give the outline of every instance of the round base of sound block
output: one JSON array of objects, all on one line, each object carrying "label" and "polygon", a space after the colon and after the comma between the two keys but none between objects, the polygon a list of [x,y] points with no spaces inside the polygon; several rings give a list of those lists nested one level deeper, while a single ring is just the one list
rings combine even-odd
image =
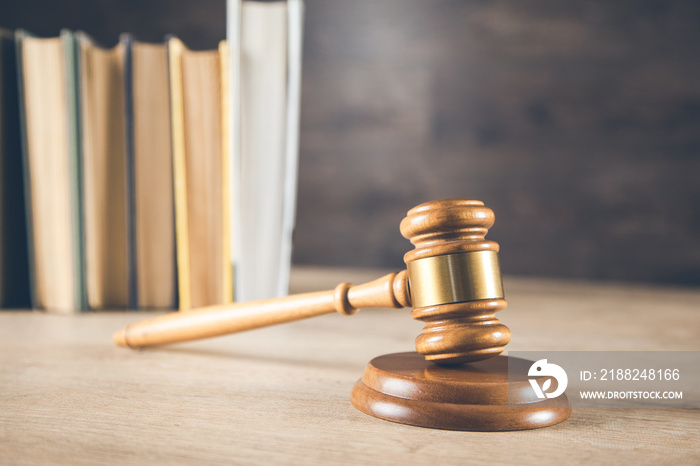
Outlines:
[{"label": "round base of sound block", "polygon": [[[565,394],[553,399],[538,400],[527,378],[528,369],[533,362],[506,356],[500,356],[462,366],[443,367],[428,362],[417,352],[384,355],[373,359],[367,366],[362,377],[353,388],[351,399],[353,405],[362,412],[383,419],[405,424],[438,429],[480,431],[504,431],[530,429],[554,425],[568,418],[572,410]],[[511,378],[509,395],[508,367],[514,365],[523,366],[517,373],[525,375],[517,379]]]}]

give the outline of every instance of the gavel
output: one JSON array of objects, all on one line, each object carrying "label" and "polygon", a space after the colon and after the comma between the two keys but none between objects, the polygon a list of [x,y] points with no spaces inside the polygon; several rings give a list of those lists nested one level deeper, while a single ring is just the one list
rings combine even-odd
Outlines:
[{"label": "gavel", "polygon": [[392,273],[371,282],[355,286],[348,283],[341,283],[333,290],[300,294],[281,298],[213,306],[191,311],[172,313],[129,325],[114,335],[115,344],[133,348],[174,343],[244,331],[336,312],[350,316],[362,308],[396,308],[413,307],[412,317],[426,323],[415,343],[416,349],[426,360],[443,365],[456,365],[486,359],[500,354],[510,339],[510,330],[495,317],[495,313],[506,308],[498,258],[499,244],[485,239],[488,229],[494,224],[494,213],[479,200],[447,199],[422,204],[408,211],[400,226],[400,232],[416,247],[403,256],[408,269]]}]

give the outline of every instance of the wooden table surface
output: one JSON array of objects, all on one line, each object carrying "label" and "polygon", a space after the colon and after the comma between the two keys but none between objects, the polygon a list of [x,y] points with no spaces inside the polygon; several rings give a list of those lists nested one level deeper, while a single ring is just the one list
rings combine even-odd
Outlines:
[{"label": "wooden table surface", "polygon": [[[111,334],[126,324],[154,314],[102,312],[66,317],[34,312],[0,312],[0,464],[468,464],[477,463],[500,464],[700,464],[700,410],[575,409],[569,420],[553,427],[529,431],[490,433],[440,431],[391,423],[362,414],[349,403],[350,392],[368,360],[382,354],[412,350],[413,339],[420,333],[421,323],[411,320],[407,310],[366,310],[350,318],[336,315],[202,341],[140,351],[114,347]],[[499,317],[514,333],[509,350],[700,350],[700,290],[510,278],[504,278],[509,306]],[[342,281],[360,282],[380,275],[383,271],[296,269],[293,273],[293,292],[327,289]]]}]

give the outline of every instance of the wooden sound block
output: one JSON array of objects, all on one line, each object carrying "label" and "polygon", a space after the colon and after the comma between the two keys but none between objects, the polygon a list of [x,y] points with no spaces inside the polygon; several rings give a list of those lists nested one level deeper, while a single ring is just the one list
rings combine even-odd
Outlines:
[{"label": "wooden sound block", "polygon": [[[565,393],[557,398],[541,400],[537,398],[527,378],[527,371],[534,362],[506,356],[499,356],[467,365],[448,367],[436,365],[426,361],[423,356],[415,352],[382,355],[369,362],[363,375],[352,390],[351,403],[362,412],[382,419],[410,425],[452,430],[487,431],[504,431],[530,429],[554,425],[568,418],[572,411]],[[511,381],[511,392],[509,401],[508,374],[508,365],[518,365],[523,376]]]}]

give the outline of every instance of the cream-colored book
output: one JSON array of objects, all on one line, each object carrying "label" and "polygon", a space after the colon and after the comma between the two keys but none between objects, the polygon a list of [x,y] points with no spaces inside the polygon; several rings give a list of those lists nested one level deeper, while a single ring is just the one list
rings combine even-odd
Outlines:
[{"label": "cream-colored book", "polygon": [[130,303],[130,282],[127,187],[127,160],[125,127],[126,117],[124,89],[125,45],[120,43],[110,49],[97,46],[85,33],[76,33],[78,45],[80,91],[82,158],[82,192],[84,221],[85,275],[88,306],[92,309],[112,309],[127,308]]},{"label": "cream-colored book", "polygon": [[222,42],[218,50],[190,51],[177,37],[168,40],[170,76],[172,132],[179,304],[181,310],[230,302],[232,298],[231,264],[229,258],[229,210],[230,190],[227,150],[228,136],[223,124],[228,120],[228,108],[224,103],[228,90],[228,52],[226,43]]},{"label": "cream-colored book", "polygon": [[85,308],[82,267],[81,226],[79,118],[76,80],[75,37],[70,31],[62,31],[60,37],[38,38],[20,30],[16,34],[19,79],[25,176],[25,188],[28,210],[28,229],[33,307],[64,313],[74,313]]},{"label": "cream-colored book", "polygon": [[141,309],[175,309],[177,301],[173,180],[168,59],[168,48],[166,43],[146,43],[133,40],[128,36],[124,36],[128,51],[127,102],[131,110],[127,122],[131,145],[133,199],[132,226],[134,244],[133,259],[134,263],[136,306]]}]

